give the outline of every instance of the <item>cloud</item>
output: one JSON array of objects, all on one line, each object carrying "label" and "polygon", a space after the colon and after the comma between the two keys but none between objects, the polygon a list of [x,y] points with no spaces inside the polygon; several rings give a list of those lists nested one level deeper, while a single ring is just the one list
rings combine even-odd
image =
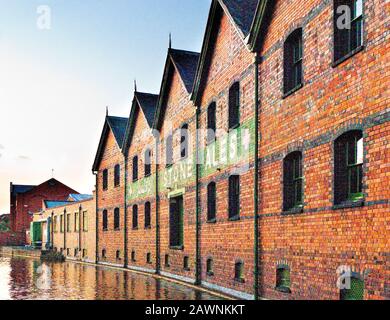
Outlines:
[{"label": "cloud", "polygon": [[31,159],[27,156],[20,155],[18,158],[20,160],[29,160]]}]

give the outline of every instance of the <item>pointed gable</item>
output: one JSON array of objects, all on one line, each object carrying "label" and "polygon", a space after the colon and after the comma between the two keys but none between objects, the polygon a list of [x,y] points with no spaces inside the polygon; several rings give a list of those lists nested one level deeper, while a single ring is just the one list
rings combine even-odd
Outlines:
[{"label": "pointed gable", "polygon": [[154,124],[154,128],[159,128],[165,112],[165,106],[164,104],[170,90],[170,84],[175,70],[179,76],[182,83],[189,97],[190,97],[192,90],[193,86],[198,63],[200,57],[199,53],[189,51],[174,49],[170,48],[168,51],[160,93],[155,116]]},{"label": "pointed gable", "polygon": [[133,136],[137,118],[138,113],[140,109],[145,117],[146,121],[150,128],[152,128],[156,109],[158,101],[159,96],[154,94],[135,92],[129,119],[125,133],[124,142],[123,140],[122,151],[126,156]]},{"label": "pointed gable", "polygon": [[92,170],[95,172],[98,171],[98,167],[102,158],[104,151],[106,140],[110,131],[113,135],[117,144],[119,150],[121,149],[123,142],[127,125],[128,118],[117,117],[111,116],[106,116],[106,117],[99,144]]},{"label": "pointed gable", "polygon": [[250,49],[253,51],[260,50],[258,49],[262,46],[262,42],[267,31],[267,27],[272,15],[273,9],[275,5],[275,1],[267,0],[259,1],[256,11],[253,23],[252,24],[248,41]]},{"label": "pointed gable", "polygon": [[234,31],[237,35],[236,38],[239,39],[243,46],[246,46],[246,38],[251,30],[256,10],[260,0],[213,0],[211,6],[207,24],[201,52],[200,59],[196,73],[191,98],[197,105],[198,103],[199,96],[202,90],[202,83],[207,75],[209,66],[210,66],[212,52],[215,48],[222,19],[226,16],[231,26],[234,27]]}]

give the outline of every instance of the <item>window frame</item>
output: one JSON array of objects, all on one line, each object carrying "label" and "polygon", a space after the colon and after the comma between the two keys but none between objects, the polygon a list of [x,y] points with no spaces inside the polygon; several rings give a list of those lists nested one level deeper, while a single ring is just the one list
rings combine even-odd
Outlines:
[{"label": "window frame", "polygon": [[148,148],[145,152],[144,155],[144,176],[145,178],[151,176],[152,172],[152,160],[151,162],[152,157],[152,153],[151,149]]},{"label": "window frame", "polygon": [[[207,185],[207,222],[210,223],[215,223],[217,220],[217,199],[216,194],[217,192],[216,183],[213,181]],[[212,190],[209,189],[213,188],[212,189]]]},{"label": "window frame", "polygon": [[102,212],[102,228],[103,232],[107,232],[108,230],[108,210],[104,209]]},{"label": "window frame", "polygon": [[102,187],[103,191],[107,191],[108,189],[108,169],[104,169],[102,175]]},{"label": "window frame", "polygon": [[[304,204],[304,176],[303,169],[304,171],[303,160],[303,153],[300,151],[295,151],[290,153],[284,158],[283,163],[283,212],[302,212]],[[288,201],[290,196],[292,196],[288,194],[290,193],[289,187],[293,188],[293,193],[292,200]],[[298,165],[298,173],[296,172]],[[300,188],[300,196],[298,193]]]},{"label": "window frame", "polygon": [[244,262],[240,260],[239,260],[235,262],[234,267],[234,281],[241,283],[245,283],[244,274]]},{"label": "window frame", "polygon": [[[240,206],[241,204],[241,180],[240,175],[236,174],[234,174],[229,177],[229,182],[228,180],[229,186],[228,210],[229,212],[228,213],[229,221],[235,221],[240,220],[240,216],[241,210]],[[234,183],[232,182],[237,183],[236,188],[238,188],[238,193],[236,189],[236,193],[232,194],[232,190],[233,186],[230,184]],[[235,214],[233,216],[232,211],[234,207],[236,210]],[[231,181],[236,179],[238,180],[236,181]],[[234,203],[238,203],[236,205],[232,204]],[[232,199],[234,195],[235,197],[236,198]]]},{"label": "window frame", "polygon": [[[240,125],[241,119],[240,120],[241,104],[241,91],[240,93],[241,88],[240,83],[241,82],[237,81],[233,83],[229,89],[228,114],[228,125],[229,131],[236,129],[241,126]],[[236,115],[235,119],[233,119],[233,115]]]},{"label": "window frame", "polygon": [[189,145],[190,147],[189,138],[190,140],[189,133],[189,125],[186,123],[184,123],[181,127],[179,131],[180,131],[180,159],[183,160],[188,158],[189,156]]},{"label": "window frame", "polygon": [[145,203],[144,208],[144,228],[147,229],[151,229],[151,201],[150,203],[149,201]]},{"label": "window frame", "polygon": [[289,266],[283,265],[281,266],[277,266],[276,271],[276,281],[275,290],[276,290],[283,293],[291,293],[291,271]]},{"label": "window frame", "polygon": [[139,177],[139,159],[138,155],[135,155],[132,160],[132,179],[133,183],[138,181]]},{"label": "window frame", "polygon": [[121,230],[120,223],[120,208],[115,208],[114,211],[114,229],[115,231],[119,231]]},{"label": "window frame", "polygon": [[284,63],[283,76],[283,98],[285,98],[293,93],[303,87],[304,83],[304,78],[303,57],[304,51],[303,34],[303,30],[301,27],[294,30],[289,34],[284,43],[283,50],[283,59]]},{"label": "window frame", "polygon": [[120,182],[121,168],[120,164],[116,164],[118,165],[115,165],[114,170],[114,187],[119,187],[121,183]]},{"label": "window frame", "polygon": [[[206,144],[209,145],[215,142],[216,141],[216,137],[217,115],[217,104],[215,101],[210,103],[207,109],[207,135]],[[212,132],[214,132],[213,136]]]},{"label": "window frame", "polygon": [[173,166],[173,158],[174,154],[173,149],[173,134],[171,133],[166,137],[165,146],[165,153],[166,167],[168,168],[172,166]]},{"label": "window frame", "polygon": [[133,205],[132,208],[132,229],[134,230],[138,230],[139,224],[138,217],[139,219],[138,213],[139,215],[138,206],[139,205]]}]

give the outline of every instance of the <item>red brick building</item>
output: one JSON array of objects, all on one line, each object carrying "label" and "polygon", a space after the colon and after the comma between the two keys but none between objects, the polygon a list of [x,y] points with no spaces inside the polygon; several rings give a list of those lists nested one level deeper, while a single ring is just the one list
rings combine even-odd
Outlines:
[{"label": "red brick building", "polygon": [[69,194],[77,194],[77,192],[55,179],[51,179],[37,186],[17,185],[10,183],[10,206],[11,231],[19,233],[25,233],[30,227],[30,223],[33,217],[32,214],[40,210],[42,206],[42,201],[48,199],[57,200],[59,201],[68,199]]},{"label": "red brick building", "polygon": [[107,115],[105,121],[94,164],[92,170],[96,176],[97,220],[97,231],[96,257],[97,261],[102,264],[108,264],[118,266],[125,266],[125,249],[124,245],[125,231],[125,191],[124,176],[125,170],[124,161],[124,157],[121,151],[128,119],[124,118],[109,116]]},{"label": "red brick building", "polygon": [[127,264],[128,268],[149,272],[155,272],[156,268],[156,238],[157,234],[155,214],[156,210],[156,169],[154,158],[156,154],[155,140],[152,129],[158,97],[157,95],[139,92],[135,91],[134,97],[123,146],[123,151],[126,161],[126,180],[127,234],[126,242],[128,262]]}]

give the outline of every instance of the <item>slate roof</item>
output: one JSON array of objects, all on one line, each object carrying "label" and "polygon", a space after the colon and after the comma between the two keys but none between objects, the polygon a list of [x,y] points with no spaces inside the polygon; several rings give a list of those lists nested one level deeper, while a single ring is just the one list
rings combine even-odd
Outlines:
[{"label": "slate roof", "polygon": [[188,93],[192,92],[193,85],[199,60],[200,54],[195,52],[188,51],[175,49],[170,49],[170,55],[184,83]]},{"label": "slate roof", "polygon": [[93,195],[85,194],[70,194],[68,198],[68,201],[80,202],[81,201],[89,200],[93,198]]},{"label": "slate roof", "polygon": [[107,116],[107,120],[111,128],[114,135],[119,146],[122,146],[124,138],[128,120],[128,118],[117,117],[111,116]]},{"label": "slate roof", "polygon": [[21,194],[31,191],[31,190],[37,186],[33,185],[16,185],[12,184],[11,187],[11,191],[12,195]]},{"label": "slate roof", "polygon": [[237,26],[240,28],[245,37],[249,34],[259,1],[260,0],[220,0],[226,7]]},{"label": "slate roof", "polygon": [[140,107],[141,107],[149,125],[152,128],[153,124],[156,108],[159,96],[154,94],[145,93],[139,92],[135,92],[135,96],[139,103]]}]

